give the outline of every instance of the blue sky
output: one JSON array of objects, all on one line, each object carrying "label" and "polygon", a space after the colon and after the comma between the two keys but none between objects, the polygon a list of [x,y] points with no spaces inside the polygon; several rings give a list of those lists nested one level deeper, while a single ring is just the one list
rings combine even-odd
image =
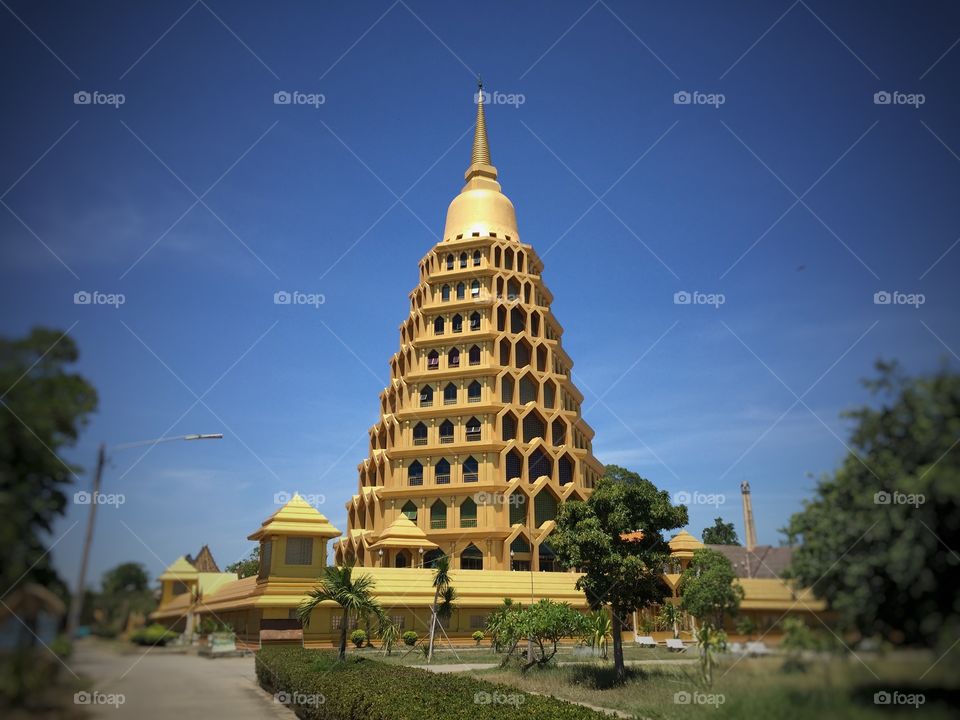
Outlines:
[{"label": "blue sky", "polygon": [[[121,561],[141,560],[155,577],[166,563],[207,543],[223,566],[248,552],[246,537],[274,508],[273,493],[298,490],[327,497],[321,509],[341,530],[388,367],[417,277],[417,262],[440,237],[447,203],[458,192],[469,157],[475,72],[492,92],[524,96],[522,104],[492,105],[487,114],[493,160],[517,209],[521,235],[545,258],[545,274],[601,461],[626,465],[671,491],[726,494],[723,507],[692,506],[690,530],[697,535],[718,513],[742,529],[737,485],[751,480],[760,542],[778,543],[777,530],[811,493],[814,475],[837,467],[849,429],[839,412],[868,399],[859,383],[879,357],[896,358],[916,374],[958,359],[960,132],[958,95],[960,12],[955,4],[808,2],[668,3],[583,2],[450,4],[437,2],[261,3],[186,0],[144,7],[122,2],[51,5],[12,1],[0,13],[3,96],[0,194],[0,333],[16,335],[39,323],[70,330],[83,352],[79,368],[101,392],[100,410],[69,457],[91,468],[99,441],[111,444],[193,432],[224,432],[225,440],[113,452],[103,489],[126,495],[125,505],[100,512],[90,578]],[[78,505],[56,526],[54,562],[73,582],[86,508]],[[273,305],[278,289],[324,294],[320,308]],[[78,290],[124,294],[122,307],[73,304]],[[278,90],[324,95],[319,106],[273,104]],[[876,305],[878,291],[921,293],[923,305]],[[682,291],[724,295],[722,306],[674,304]],[[73,103],[80,91],[124,95],[123,105]],[[722,95],[723,104],[675,103],[678,92]],[[903,93],[888,104],[875,104],[877,92]]]}]

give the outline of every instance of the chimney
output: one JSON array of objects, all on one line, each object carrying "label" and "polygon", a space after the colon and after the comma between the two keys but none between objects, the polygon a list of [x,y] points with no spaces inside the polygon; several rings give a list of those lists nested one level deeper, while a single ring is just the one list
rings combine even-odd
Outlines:
[{"label": "chimney", "polygon": [[752,552],[757,544],[751,496],[750,486],[748,481],[741,482],[741,493],[742,497],[746,548],[748,551]]}]

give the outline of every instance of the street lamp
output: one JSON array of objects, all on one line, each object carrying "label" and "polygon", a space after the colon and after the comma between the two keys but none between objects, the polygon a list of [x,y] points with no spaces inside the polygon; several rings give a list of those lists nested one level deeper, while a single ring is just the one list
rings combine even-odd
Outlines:
[{"label": "street lamp", "polygon": [[[96,509],[100,492],[103,473],[107,457],[107,447],[105,443],[101,443],[99,447],[91,497],[89,514],[81,560],[80,570],[76,589],[70,603],[67,627],[67,637],[73,639],[76,633],[83,601],[85,580],[95,523]],[[111,450],[121,450],[179,440],[187,441],[194,440],[211,440],[224,438],[222,433],[194,434],[158,438],[151,440],[140,441],[113,446]]]}]

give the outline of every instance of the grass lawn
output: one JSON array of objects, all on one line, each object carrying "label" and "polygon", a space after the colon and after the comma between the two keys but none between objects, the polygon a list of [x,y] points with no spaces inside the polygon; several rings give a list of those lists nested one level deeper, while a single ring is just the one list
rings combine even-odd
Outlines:
[{"label": "grass lawn", "polygon": [[[854,658],[814,660],[807,672],[784,672],[779,658],[730,660],[719,667],[713,689],[707,691],[697,686],[698,666],[685,665],[648,666],[629,668],[630,678],[625,685],[611,688],[612,670],[610,663],[533,669],[524,675],[514,669],[473,671],[476,678],[512,685],[521,689],[618,710],[640,717],[660,720],[710,718],[756,718],[766,720],[868,720],[884,718],[955,718],[960,704],[960,677],[952,670],[956,657],[944,659],[935,669],[919,680],[936,658],[930,655],[904,654],[864,658],[869,669]],[[874,693],[894,690],[904,693],[923,693],[926,699],[919,711],[912,705],[875,705]],[[712,693],[713,698],[675,694]]]},{"label": "grass lawn", "polygon": [[[436,646],[434,654],[434,664],[467,664],[494,663],[499,664],[504,655],[492,652],[488,643],[483,643],[478,647],[462,647]],[[420,647],[413,650],[405,645],[398,645],[391,656],[384,656],[379,648],[366,647],[360,650],[350,647],[348,653],[392,663],[411,665],[422,665],[426,663]],[[642,660],[664,660],[695,659],[695,650],[684,653],[669,652],[664,648],[648,648],[630,647],[624,646],[624,656],[627,661]],[[583,651],[572,646],[562,646],[554,660],[562,663],[575,662],[590,663],[596,661]],[[608,654],[613,653],[611,648]]]}]

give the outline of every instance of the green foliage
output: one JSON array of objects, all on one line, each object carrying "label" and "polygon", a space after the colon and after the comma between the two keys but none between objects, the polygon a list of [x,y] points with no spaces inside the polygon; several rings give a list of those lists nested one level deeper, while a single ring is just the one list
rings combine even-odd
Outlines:
[{"label": "green foliage", "polygon": [[402,635],[402,639],[405,645],[410,646],[415,645],[418,639],[418,636],[416,632],[412,630],[407,630]]},{"label": "green foliage", "polygon": [[657,618],[662,628],[671,630],[675,639],[679,637],[679,626],[682,619],[682,611],[677,605],[669,602],[664,602],[660,608]]},{"label": "green foliage", "polygon": [[717,551],[705,548],[695,551],[692,560],[682,575],[680,581],[681,607],[703,623],[710,623],[716,628],[722,628],[725,615],[733,616],[737,614],[744,593],[736,578],[732,565],[726,557]]},{"label": "green foliage", "polygon": [[737,619],[735,626],[737,633],[741,634],[747,637],[748,639],[758,631],[757,623],[755,621],[750,615],[743,615]]},{"label": "green foliage", "polygon": [[601,607],[589,614],[587,629],[585,636],[588,645],[600,654],[606,660],[608,647],[607,638],[611,636],[612,632],[612,625],[610,617],[607,611]]},{"label": "green foliage", "polygon": [[431,618],[429,630],[429,637],[426,657],[428,662],[432,661],[434,649],[436,631],[439,621],[450,617],[453,609],[453,603],[456,598],[456,593],[451,584],[450,569],[450,559],[448,555],[443,555],[434,562],[433,569],[433,585],[435,592],[433,604],[431,610]]},{"label": "green foliage", "polygon": [[84,602],[90,602],[96,618],[96,626],[97,634],[115,636],[125,631],[130,614],[148,615],[155,608],[156,602],[149,585],[149,576],[142,563],[122,563],[103,574],[101,581],[101,589],[99,593],[93,594]]},{"label": "green foliage", "polygon": [[696,636],[698,644],[701,681],[705,687],[709,688],[713,687],[713,672],[717,662],[717,654],[725,650],[727,643],[726,635],[722,629],[718,629],[706,622],[697,629]]},{"label": "green foliage", "polygon": [[724,523],[722,517],[716,517],[713,526],[705,528],[702,532],[702,539],[704,544],[735,545],[740,545],[739,540],[733,523]]},{"label": "green foliage", "polygon": [[506,632],[508,620],[508,615],[521,609],[522,605],[518,603],[514,603],[512,598],[504,598],[502,604],[487,617],[486,632],[491,636],[491,646],[495,652],[501,652],[507,643],[505,632]]},{"label": "green foliage", "polygon": [[378,619],[377,637],[380,639],[383,651],[387,656],[392,655],[393,649],[397,642],[401,640],[400,626],[392,621],[388,615],[382,614]]},{"label": "green foliage", "polygon": [[133,632],[130,637],[131,642],[139,645],[152,646],[162,646],[178,637],[179,633],[168,629],[159,623],[155,623],[143,628],[141,628]]},{"label": "green foliage", "polygon": [[[635,473],[611,464],[587,501],[567,501],[561,505],[551,543],[562,566],[578,568],[583,573],[576,586],[583,591],[591,608],[609,605],[611,609],[615,674],[622,681],[626,677],[621,638],[622,620],[635,610],[663,600],[668,591],[662,579],[662,569],[669,559],[669,547],[661,532],[684,526],[688,520],[686,506],[672,506],[669,495]],[[633,541],[625,540],[622,535],[642,529],[643,539]]]},{"label": "green foliage", "polygon": [[865,383],[878,398],[878,407],[863,407],[846,414],[856,422],[848,444],[852,450],[836,472],[819,480],[814,499],[804,503],[804,509],[792,517],[785,531],[791,543],[799,543],[792,560],[791,574],[803,585],[808,586],[838,614],[840,627],[868,637],[881,635],[895,643],[948,646],[960,633],[960,608],[951,585],[960,567],[960,556],[943,548],[960,548],[960,451],[955,446],[960,433],[960,376],[945,369],[929,376],[904,378],[896,364],[877,363],[879,378]]},{"label": "green foliage", "polygon": [[27,336],[16,339],[0,338],[0,385],[3,395],[0,411],[0,518],[0,547],[4,548],[0,572],[0,586],[7,592],[24,583],[36,582],[49,588],[66,600],[67,595],[52,566],[46,547],[56,518],[63,515],[67,504],[66,490],[81,469],[65,461],[61,452],[73,446],[97,404],[97,392],[82,376],[67,371],[80,355],[73,339],[54,329],[36,328]]},{"label": "green foliage", "polygon": [[582,637],[590,632],[590,620],[567,603],[560,603],[545,598],[532,605],[506,614],[499,631],[507,648],[508,658],[516,652],[521,641],[532,640],[534,655],[526,659],[525,670],[535,664],[545,665],[556,655],[560,642],[563,638]]},{"label": "green foliage", "polygon": [[372,594],[376,583],[370,575],[353,575],[351,566],[338,567],[334,566],[327,566],[319,580],[319,584],[308,593],[308,598],[298,608],[297,615],[304,628],[308,627],[313,610],[322,602],[330,600],[341,606],[343,616],[340,629],[339,660],[345,659],[346,653],[347,629],[350,619],[372,614],[378,617],[382,616],[383,610]]},{"label": "green foliage", "polygon": [[482,642],[485,636],[483,631],[478,630],[473,633],[471,637],[475,642],[477,646]]},{"label": "green foliage", "polygon": [[251,577],[259,574],[260,564],[260,546],[258,543],[246,558],[226,566],[225,571],[237,574],[239,578]]},{"label": "green foliage", "polygon": [[350,635],[350,640],[357,648],[361,648],[367,641],[367,634],[364,630],[360,629],[355,629]]},{"label": "green foliage", "polygon": [[[256,654],[256,670],[259,683],[267,692],[300,699],[300,704],[291,707],[302,720],[487,720],[599,720],[607,716],[580,706],[569,704],[550,697],[526,694],[510,686],[481,681],[462,673],[433,673],[420,669],[354,657],[344,662],[336,662],[334,653],[278,646],[264,648]],[[509,698],[513,702],[489,702],[496,697]],[[323,702],[309,702],[322,695]]]}]

